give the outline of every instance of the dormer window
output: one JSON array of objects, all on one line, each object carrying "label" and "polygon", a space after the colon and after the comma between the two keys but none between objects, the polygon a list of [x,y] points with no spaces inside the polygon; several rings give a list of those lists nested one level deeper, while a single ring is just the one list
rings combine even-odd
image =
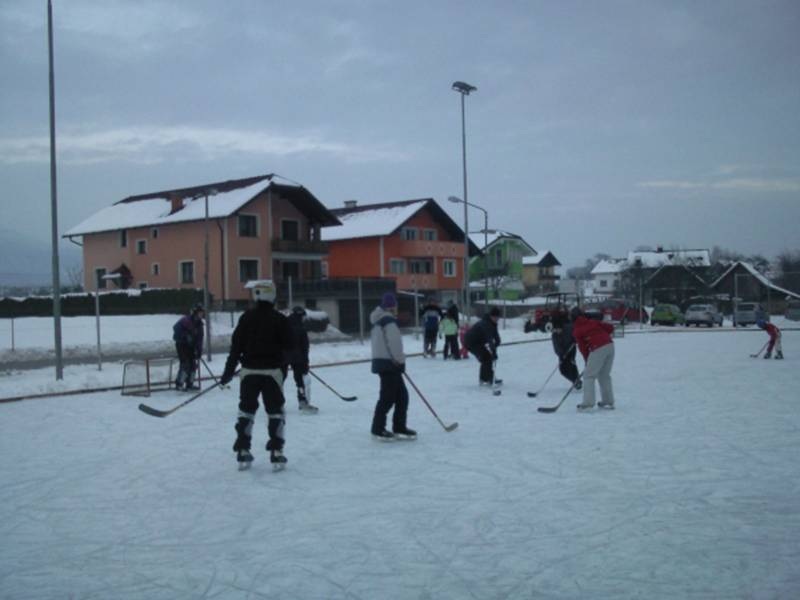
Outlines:
[{"label": "dormer window", "polygon": [[240,237],[257,237],[257,217],[254,215],[240,214],[238,217],[238,233]]},{"label": "dormer window", "polygon": [[416,241],[418,238],[418,232],[416,228],[408,227],[403,227],[401,230],[401,239],[408,241]]}]

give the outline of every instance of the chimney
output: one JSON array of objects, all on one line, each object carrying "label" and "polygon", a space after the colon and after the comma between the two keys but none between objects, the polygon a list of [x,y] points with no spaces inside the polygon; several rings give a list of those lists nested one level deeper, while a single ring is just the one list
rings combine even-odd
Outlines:
[{"label": "chimney", "polygon": [[356,208],[357,204],[357,200],[345,200],[344,203],[344,207],[349,209]]},{"label": "chimney", "polygon": [[171,206],[170,215],[182,209],[183,207],[183,198],[178,195],[170,195]]}]

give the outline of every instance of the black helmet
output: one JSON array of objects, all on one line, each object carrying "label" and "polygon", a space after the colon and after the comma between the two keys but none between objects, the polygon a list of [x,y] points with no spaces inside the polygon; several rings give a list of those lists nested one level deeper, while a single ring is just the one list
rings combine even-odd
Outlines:
[{"label": "black helmet", "polygon": [[198,313],[199,312],[205,312],[205,310],[202,304],[203,303],[196,303],[192,308],[191,312],[193,315]]},{"label": "black helmet", "polygon": [[304,317],[307,315],[306,310],[301,306],[294,306],[292,310],[292,313],[299,316]]}]

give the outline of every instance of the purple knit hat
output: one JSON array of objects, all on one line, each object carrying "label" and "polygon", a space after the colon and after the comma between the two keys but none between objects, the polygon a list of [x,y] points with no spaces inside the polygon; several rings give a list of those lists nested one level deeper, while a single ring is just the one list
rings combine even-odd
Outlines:
[{"label": "purple knit hat", "polygon": [[390,292],[383,293],[383,295],[381,300],[380,307],[384,309],[389,309],[397,307],[397,299],[394,293]]}]

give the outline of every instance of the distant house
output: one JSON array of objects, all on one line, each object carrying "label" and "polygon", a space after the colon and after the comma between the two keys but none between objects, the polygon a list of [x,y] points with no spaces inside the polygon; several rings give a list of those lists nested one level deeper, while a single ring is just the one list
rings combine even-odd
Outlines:
[{"label": "distant house", "polygon": [[627,263],[625,259],[605,259],[598,262],[598,264],[591,270],[590,275],[592,282],[592,291],[593,295],[604,296],[610,296],[614,294],[619,287],[621,279],[621,274],[627,267]]},{"label": "distant house", "polygon": [[559,277],[555,272],[556,267],[562,265],[550,250],[541,250],[534,256],[524,256],[522,259],[522,281],[528,294],[543,294],[557,291],[558,287]]},{"label": "distant house", "polygon": [[[344,207],[330,210],[343,226],[324,230],[323,237],[329,249],[323,268],[330,278],[346,277],[389,278],[394,279],[398,291],[416,293],[437,298],[441,303],[450,300],[458,302],[463,288],[464,232],[432,198],[360,205],[355,201],[347,201]],[[470,243],[470,254],[479,253],[478,248]]]},{"label": "distant house", "polygon": [[[488,287],[490,297],[515,300],[524,294],[523,277],[523,258],[537,255],[537,251],[519,235],[504,230],[490,229],[470,233],[470,239],[483,252],[470,260],[470,278],[473,295],[476,299],[482,299]],[[484,278],[488,278],[488,285],[483,284]]]},{"label": "distant house", "polygon": [[63,234],[70,240],[82,239],[84,283],[85,289],[93,290],[107,286],[106,274],[119,273],[118,286],[127,287],[202,288],[206,277],[205,240],[208,239],[208,289],[216,300],[246,301],[250,296],[245,284],[251,279],[271,278],[280,283],[290,277],[300,281],[321,278],[323,260],[327,255],[327,246],[321,239],[321,228],[338,225],[339,221],[312,193],[302,186],[275,183],[273,174],[130,196],[98,212]]},{"label": "distant house", "polygon": [[761,303],[771,314],[785,313],[786,301],[790,299],[800,299],[800,294],[788,290],[778,286],[773,283],[750,263],[741,261],[737,261],[730,265],[722,275],[709,285],[715,295],[727,298],[726,309],[730,310],[735,298],[745,301]]}]

